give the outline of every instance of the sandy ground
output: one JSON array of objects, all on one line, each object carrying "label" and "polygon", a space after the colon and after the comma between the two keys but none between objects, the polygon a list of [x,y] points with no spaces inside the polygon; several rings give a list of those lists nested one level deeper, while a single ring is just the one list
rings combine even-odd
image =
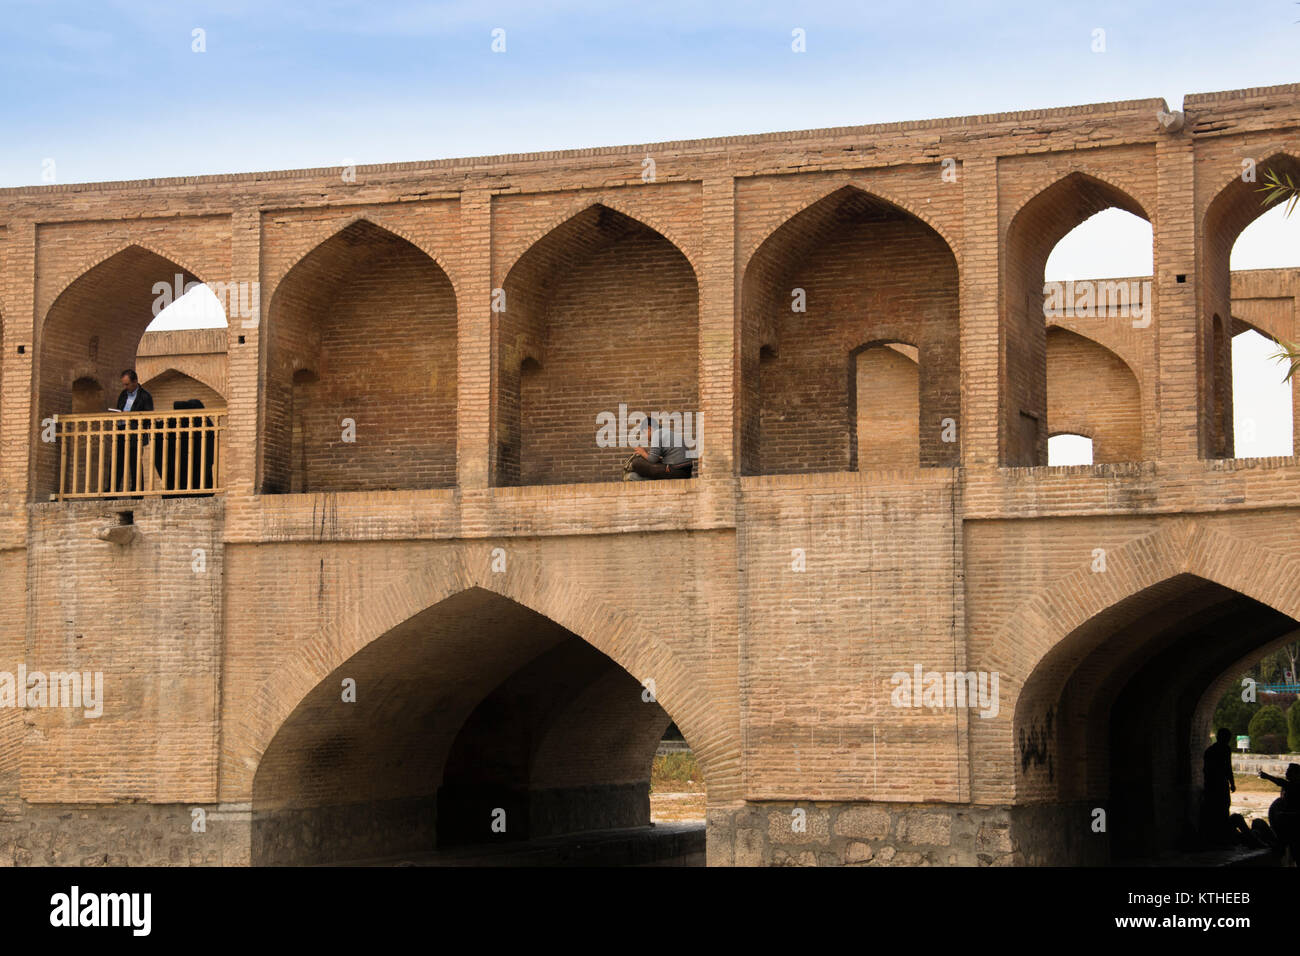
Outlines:
[{"label": "sandy ground", "polygon": [[1268,809],[1271,804],[1279,795],[1277,790],[1273,788],[1270,792],[1254,791],[1244,791],[1239,789],[1232,797],[1232,812],[1243,814],[1249,823],[1254,815],[1267,820]]},{"label": "sandy ground", "polygon": [[651,819],[655,822],[672,822],[703,821],[705,817],[705,792],[655,792],[651,794]]}]

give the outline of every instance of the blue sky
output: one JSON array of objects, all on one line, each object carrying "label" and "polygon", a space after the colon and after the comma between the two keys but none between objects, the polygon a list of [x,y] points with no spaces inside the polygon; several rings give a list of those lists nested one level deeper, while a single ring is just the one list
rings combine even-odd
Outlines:
[{"label": "blue sky", "polygon": [[[4,148],[0,150],[0,186],[40,183],[43,160],[54,158],[57,181],[66,182],[424,159],[888,121],[1158,96],[1177,108],[1184,94],[1300,80],[1300,7],[1290,0],[1255,3],[868,3],[592,2],[323,2],[317,3],[4,0],[0,56]],[[807,52],[791,52],[791,30],[806,30]],[[491,30],[506,29],[506,52],[491,52]],[[191,52],[193,29],[206,30],[206,53]],[[1091,51],[1096,28],[1105,30],[1106,52]]]},{"label": "blue sky", "polygon": [[[1159,96],[1178,109],[1184,94],[1300,81],[1300,6],[1291,0],[1250,3],[1042,2],[808,3],[551,0],[547,2],[318,2],[111,0],[80,2],[0,1],[0,130],[0,186],[37,184],[51,167],[58,183],[401,161],[643,142],[929,118]],[[1136,275],[1150,272],[1150,228],[1126,214],[1111,210],[1067,237],[1048,264],[1048,278]],[[1265,343],[1237,339],[1242,362],[1238,415],[1255,415],[1265,436],[1240,455],[1290,452],[1289,394]],[[1275,210],[1247,229],[1234,252],[1234,269],[1300,265],[1300,214],[1288,221]],[[212,324],[197,312],[179,304],[169,319],[177,325]],[[505,29],[505,53],[492,52],[492,31]],[[806,53],[790,48],[796,27],[806,34]],[[194,30],[204,30],[205,52],[194,52]],[[1104,30],[1104,52],[1093,52],[1097,29]]]}]

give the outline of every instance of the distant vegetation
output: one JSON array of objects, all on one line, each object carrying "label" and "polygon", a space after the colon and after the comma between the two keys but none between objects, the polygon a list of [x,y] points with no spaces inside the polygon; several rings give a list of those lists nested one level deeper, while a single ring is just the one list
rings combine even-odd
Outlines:
[{"label": "distant vegetation", "polygon": [[1300,707],[1295,706],[1297,694],[1270,694],[1259,692],[1255,701],[1242,701],[1244,681],[1248,678],[1260,685],[1281,684],[1294,679],[1300,660],[1300,641],[1283,647],[1263,658],[1253,667],[1238,678],[1219,701],[1214,714],[1212,733],[1221,727],[1227,727],[1234,735],[1251,737],[1250,750],[1256,753],[1300,752]]},{"label": "distant vegetation", "polygon": [[652,765],[651,786],[653,792],[688,792],[704,790],[704,781],[694,754],[688,751],[655,755]]}]

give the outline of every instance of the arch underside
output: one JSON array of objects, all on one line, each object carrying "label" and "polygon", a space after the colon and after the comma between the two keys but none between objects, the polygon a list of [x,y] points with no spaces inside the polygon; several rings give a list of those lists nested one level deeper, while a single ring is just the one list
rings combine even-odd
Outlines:
[{"label": "arch underside", "polygon": [[[671,718],[621,666],[569,630],[529,608],[481,588],[470,588],[439,602],[366,645],[309,692],[280,727],[261,760],[253,782],[253,862],[267,864],[409,857],[463,844],[512,842],[589,831],[649,825],[649,774],[654,751]],[[355,682],[355,702],[343,701],[347,681]]]},{"label": "arch underside", "polygon": [[1294,618],[1236,590],[1191,573],[1179,573],[1119,601],[1071,632],[1039,663],[1024,686],[1016,706],[1017,792],[1021,801],[1078,804],[1106,809],[1108,850],[1112,859],[1147,858],[1195,845],[1202,786],[1200,754],[1209,743],[1212,689],[1222,686],[1223,675],[1240,660],[1273,644],[1300,627]]},{"label": "arch underside", "polygon": [[169,368],[141,382],[152,395],[156,409],[172,409],[174,401],[196,399],[202,402],[204,408],[224,407],[226,403],[224,396],[214,387],[185,372],[173,368]]}]

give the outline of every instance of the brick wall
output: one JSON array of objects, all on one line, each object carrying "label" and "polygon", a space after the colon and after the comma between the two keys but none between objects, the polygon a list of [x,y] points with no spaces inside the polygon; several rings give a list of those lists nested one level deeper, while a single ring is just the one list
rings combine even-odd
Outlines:
[{"label": "brick wall", "polygon": [[361,219],[313,250],[281,283],[271,304],[264,487],[269,491],[344,491],[447,487],[455,482],[456,336],[456,299],[448,277],[430,258],[407,241]]},{"label": "brick wall", "polygon": [[207,408],[226,406],[225,392],[228,380],[227,342],[228,329],[213,329],[175,330],[146,332],[138,347],[135,367],[139,377],[154,397],[156,408],[168,410],[175,399],[199,398]]},{"label": "brick wall", "polygon": [[597,445],[598,415],[618,415],[621,404],[628,412],[698,414],[698,292],[693,270],[681,252],[660,234],[605,206],[593,206],[545,236],[514,266],[504,284],[507,308],[498,318],[498,481],[502,484],[549,484],[614,480],[631,449]]},{"label": "brick wall", "polygon": [[855,412],[856,463],[859,470],[915,467],[919,465],[920,381],[915,349],[908,345],[872,347],[856,353],[854,386],[850,393],[850,406]]},{"label": "brick wall", "polygon": [[1081,434],[1093,439],[1093,463],[1140,460],[1142,451],[1142,407],[1138,381],[1132,370],[1117,355],[1092,341],[1063,328],[1051,328],[1046,335],[1047,420],[1052,434]]},{"label": "brick wall", "polygon": [[[932,229],[893,206],[846,188],[804,211],[762,248],[749,268],[746,303],[752,337],[747,348],[769,351],[757,364],[756,400],[758,449],[756,467],[762,474],[852,470],[856,463],[855,352],[874,343],[902,342],[920,351],[920,462],[927,465],[954,463],[958,454],[954,443],[942,441],[940,421],[960,415],[956,264],[948,245]],[[805,311],[794,311],[793,290],[803,289]]]},{"label": "brick wall", "polygon": [[[71,859],[72,850],[39,845],[63,806],[103,801],[75,825],[80,840],[119,821],[160,857],[287,859],[400,845],[403,830],[429,837],[437,785],[465,722],[521,669],[575,636],[601,654],[602,671],[542,727],[516,717],[495,727],[557,734],[535,779],[547,793],[600,788],[619,813],[640,805],[632,739],[670,715],[701,758],[709,793],[714,861],[981,862],[1082,858],[1081,838],[1056,833],[1105,792],[1113,762],[1136,761],[1095,722],[1173,651],[1187,695],[1171,708],[1121,710],[1163,756],[1149,763],[1164,794],[1193,754],[1194,730],[1170,747],[1156,729],[1189,727],[1225,664],[1204,629],[1155,634],[1137,612],[1184,603],[1223,610],[1222,632],[1268,647],[1270,621],[1300,618],[1296,460],[1223,461],[1228,338],[1239,322],[1294,337],[1295,277],[1248,277],[1225,306],[1225,251],[1256,209],[1235,183],[1244,154],[1300,156],[1294,87],[1188,98],[1185,130],[1165,133],[1154,119],[1161,100],[696,142],[364,167],[352,183],[327,170],[0,191],[0,301],[5,323],[0,398],[0,573],[12,634],[0,641],[6,664],[101,665],[114,682],[102,722],[64,712],[0,713],[0,860]],[[51,450],[37,439],[41,417],[70,407],[78,378],[106,383],[133,360],[167,359],[139,345],[157,281],[260,281],[262,313],[225,330],[231,478],[220,500],[54,505],[44,501]],[[1151,326],[1042,321],[1042,264],[1060,236],[1109,205],[1147,216],[1156,235]],[[595,447],[596,414],[632,410],[708,410],[719,456],[698,482],[617,482],[622,450]],[[913,667],[1000,672],[999,714],[893,706],[890,676]],[[243,808],[233,846],[185,848],[169,831],[189,804]],[[1060,425],[1096,432],[1098,465],[1042,469],[1046,437]],[[808,847],[771,822],[811,800],[833,802]],[[138,536],[121,546],[95,533],[132,509]],[[638,709],[644,680],[656,680],[659,711]],[[343,711],[342,678],[357,679],[358,703]],[[357,443],[341,443],[342,417],[356,419]],[[942,442],[942,418],[953,417],[959,441]],[[807,312],[790,311],[794,287],[806,290]]]}]

